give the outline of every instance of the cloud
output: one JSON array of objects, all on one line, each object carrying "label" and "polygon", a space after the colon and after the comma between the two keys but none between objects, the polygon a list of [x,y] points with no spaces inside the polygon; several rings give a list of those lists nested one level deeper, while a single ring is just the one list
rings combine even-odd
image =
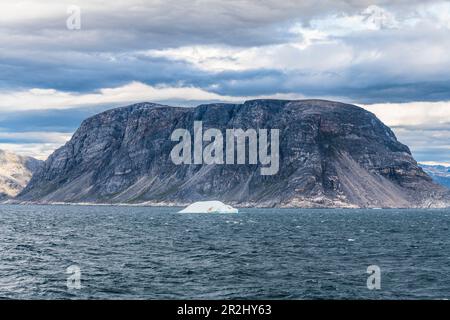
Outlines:
[{"label": "cloud", "polygon": [[[446,14],[432,14],[431,5],[423,9],[419,7],[414,14],[397,16],[385,9],[375,6],[371,6],[353,15],[335,14],[311,20],[308,25],[297,23],[289,30],[299,35],[284,43],[250,47],[241,47],[218,45],[198,45],[147,51],[145,54],[152,58],[160,58],[178,62],[185,62],[202,71],[216,74],[226,72],[234,72],[235,79],[218,81],[215,91],[224,94],[236,94],[233,88],[252,80],[239,72],[253,70],[272,70],[272,89],[281,92],[294,92],[309,96],[317,95],[340,96],[347,100],[362,102],[413,101],[420,99],[432,101],[449,99],[450,76],[447,71],[450,67],[450,54],[449,21]],[[442,12],[450,13],[450,3],[438,5]],[[254,84],[254,92],[259,92],[257,80]],[[247,86],[246,90],[253,90]]]},{"label": "cloud", "polygon": [[44,160],[55,150],[70,140],[72,133],[58,132],[0,132],[0,149],[14,152],[21,155],[34,157],[38,159]]},{"label": "cloud", "polygon": [[24,143],[54,143],[59,144],[64,143],[69,140],[72,134],[68,133],[52,132],[35,132],[32,131],[28,132],[0,132],[0,143],[9,143],[13,142]]},{"label": "cloud", "polygon": [[0,143],[0,150],[6,150],[11,151],[17,154],[25,156],[30,156],[42,160],[46,160],[48,156],[55,150],[62,145],[59,143],[37,143],[29,144],[7,143]]},{"label": "cloud", "polygon": [[[176,61],[185,61],[204,71],[214,72],[231,71],[239,71],[260,69],[291,70],[309,70],[317,72],[322,72],[333,69],[337,66],[349,65],[353,58],[351,50],[338,43],[330,42],[316,45],[307,50],[302,48],[303,43],[292,43],[266,46],[262,47],[243,48],[216,46],[203,46],[183,47],[175,49],[155,50],[150,50],[144,54],[154,58],[163,58]],[[334,55],[329,55],[327,52],[331,47],[334,51]]]},{"label": "cloud", "polygon": [[427,161],[423,161],[421,162],[420,163],[420,164],[434,166],[443,166],[450,167],[450,161],[446,162]]},{"label": "cloud", "polygon": [[[80,48],[85,50],[106,51],[126,48],[135,49],[144,47],[176,46],[189,43],[204,43],[221,42],[235,45],[249,43],[253,44],[271,43],[284,40],[287,36],[282,28],[273,28],[274,25],[282,25],[290,20],[318,10],[313,1],[285,1],[281,3],[273,0],[257,1],[197,1],[179,0],[175,1],[139,0],[131,0],[106,4],[103,0],[79,0],[67,1],[46,0],[42,1],[26,1],[2,3],[2,18],[0,26],[20,31],[14,34],[12,45],[18,47],[28,46],[32,40],[39,46],[49,45],[52,49],[63,48],[69,49]],[[68,5],[77,5],[81,8],[82,26],[81,32],[70,32],[66,29],[67,9]],[[52,41],[49,35],[55,36],[58,41]]]},{"label": "cloud", "polygon": [[199,102],[242,102],[245,100],[261,98],[288,99],[300,99],[305,97],[294,93],[284,93],[268,95],[240,96],[230,96],[222,95],[199,88],[188,86],[171,87],[169,86],[152,86],[137,82],[132,82],[123,86],[112,88],[104,88],[88,93],[77,93],[60,91],[53,89],[41,89],[35,88],[27,90],[18,91],[0,92],[0,125],[2,125],[2,113],[7,112],[9,118],[11,118],[11,111],[37,110],[56,109],[71,109],[75,108],[96,106],[96,110],[100,110],[102,105],[112,107],[126,104],[146,101],[157,102],[171,102],[177,104],[178,101],[182,106],[192,106]]},{"label": "cloud", "polygon": [[444,102],[423,102],[401,103],[391,103],[367,105],[362,105],[362,107],[369,111],[374,113],[378,118],[393,129],[399,141],[409,146],[416,159],[421,162],[450,162],[450,101]]},{"label": "cloud", "polygon": [[445,162],[450,162],[450,146],[449,142],[450,134],[450,126],[447,127],[440,130],[428,130],[416,128],[394,128],[394,131],[399,141],[409,146],[413,155],[418,162],[427,162],[431,161],[444,163]]},{"label": "cloud", "polygon": [[[385,1],[288,1],[281,3],[273,1],[211,1],[207,3],[193,2],[186,11],[183,2],[133,1],[105,6],[101,1],[74,1],[82,10],[82,30],[72,31],[65,29],[66,2],[44,1],[40,3],[21,2],[1,4],[3,17],[0,21],[0,41],[7,44],[0,53],[0,89],[12,90],[37,88],[71,92],[86,92],[123,86],[134,81],[153,86],[194,87],[224,96],[294,94],[313,97],[338,97],[344,100],[363,103],[449,100],[450,96],[450,54],[450,2],[432,1],[422,4],[418,2],[397,1],[393,3]],[[23,8],[32,8],[30,13]]]},{"label": "cloud", "polygon": [[441,102],[423,102],[401,103],[387,103],[367,105],[360,105],[364,108],[376,114],[378,118],[391,127],[408,128],[417,128],[430,130],[450,126],[450,101],[443,101]]},{"label": "cloud", "polygon": [[233,97],[223,96],[193,87],[172,87],[162,86],[156,87],[137,82],[133,82],[124,86],[113,88],[104,88],[95,92],[83,94],[59,91],[52,89],[32,89],[15,92],[6,92],[0,93],[0,109],[5,110],[60,109],[102,104],[112,104],[147,101],[161,101],[173,99],[181,99],[186,101],[193,100],[230,100],[228,101],[240,100]]}]

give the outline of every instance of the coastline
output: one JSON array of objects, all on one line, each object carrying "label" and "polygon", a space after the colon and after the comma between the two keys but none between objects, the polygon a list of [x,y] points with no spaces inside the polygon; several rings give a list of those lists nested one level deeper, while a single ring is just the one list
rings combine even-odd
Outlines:
[{"label": "coastline", "polygon": [[[149,202],[151,201],[136,203],[119,203],[73,202],[50,202],[28,201],[20,201],[12,199],[8,199],[0,202],[0,205],[28,205],[51,206],[88,206],[133,207],[176,207],[181,208],[186,207],[192,203],[189,202]],[[276,209],[333,209],[338,210],[349,209],[353,209],[392,210],[431,209],[429,210],[438,209],[450,209],[450,204],[446,205],[443,202],[437,205],[401,207],[378,207],[374,206],[360,207],[352,205],[342,206],[296,206],[291,204],[266,206],[264,204],[248,203],[240,203],[228,202],[226,203],[238,208]]]}]

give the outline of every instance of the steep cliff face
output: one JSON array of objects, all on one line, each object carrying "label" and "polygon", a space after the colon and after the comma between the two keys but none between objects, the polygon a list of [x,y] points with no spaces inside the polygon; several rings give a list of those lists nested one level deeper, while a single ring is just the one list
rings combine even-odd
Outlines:
[{"label": "steep cliff face", "polygon": [[29,181],[33,173],[42,165],[42,161],[29,157],[20,156],[8,151],[0,150],[0,200],[2,200],[16,196],[26,185]]},{"label": "steep cliff face", "polygon": [[[278,100],[255,100],[239,104],[218,104],[202,105],[195,108],[183,108],[144,103],[107,111],[85,120],[68,143],[53,153],[19,196],[18,200],[44,202],[152,203],[187,203],[200,200],[219,200],[227,203],[240,205],[304,207],[436,207],[449,205],[448,191],[432,182],[412,157],[408,147],[398,142],[393,132],[372,114],[356,106],[323,100],[282,101]],[[194,121],[203,121],[203,129],[216,128],[225,133],[227,129],[279,129],[279,172],[274,175],[260,175],[261,164],[228,164],[224,165],[190,164],[174,165],[169,154],[177,143],[170,139],[172,132],[179,128],[189,129],[192,135]]]}]

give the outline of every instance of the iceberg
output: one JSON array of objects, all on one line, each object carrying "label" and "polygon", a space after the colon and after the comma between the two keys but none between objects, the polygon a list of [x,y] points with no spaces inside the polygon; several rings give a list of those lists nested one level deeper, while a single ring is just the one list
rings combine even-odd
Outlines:
[{"label": "iceberg", "polygon": [[238,213],[238,209],[234,208],[219,201],[202,201],[198,202],[195,202],[179,212],[180,213]]}]

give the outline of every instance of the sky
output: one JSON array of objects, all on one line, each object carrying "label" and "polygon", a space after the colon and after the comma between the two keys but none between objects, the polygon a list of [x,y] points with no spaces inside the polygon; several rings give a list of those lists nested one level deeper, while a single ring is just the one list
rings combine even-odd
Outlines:
[{"label": "sky", "polygon": [[408,145],[419,162],[450,164],[450,1],[289,0],[176,0],[131,0],[118,2],[94,0],[0,0],[0,148],[43,159],[68,140],[84,118],[104,110],[143,101],[190,107],[207,102],[242,102],[246,100],[260,98],[301,99],[313,98],[335,100],[358,105],[374,113],[394,131],[400,141]]}]

